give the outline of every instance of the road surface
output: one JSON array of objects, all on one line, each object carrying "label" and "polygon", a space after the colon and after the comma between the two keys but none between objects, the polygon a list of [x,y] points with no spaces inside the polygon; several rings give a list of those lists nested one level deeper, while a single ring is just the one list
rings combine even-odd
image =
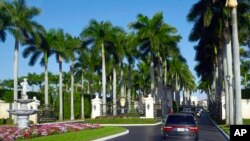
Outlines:
[{"label": "road surface", "polygon": [[[160,132],[161,125],[156,125],[158,126],[150,126],[132,127],[124,127],[127,128],[129,130],[129,134],[124,135],[107,141],[160,141],[161,139],[161,130]],[[198,121],[199,127],[200,128],[199,141],[227,141],[227,140],[223,135],[216,127],[209,118],[207,113],[203,113]]]}]

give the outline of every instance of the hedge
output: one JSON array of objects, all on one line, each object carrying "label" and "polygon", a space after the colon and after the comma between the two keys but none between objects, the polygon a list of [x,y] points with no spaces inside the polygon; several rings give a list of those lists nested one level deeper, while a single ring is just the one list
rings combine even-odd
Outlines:
[{"label": "hedge", "polygon": [[[70,93],[64,92],[63,95],[63,111],[64,119],[70,119]],[[78,93],[74,93],[74,111],[75,119],[80,119],[81,117],[81,94],[79,91]],[[12,103],[13,101],[13,90],[0,89],[0,99],[8,103]],[[84,105],[85,109],[84,114],[85,112],[85,117],[88,118],[91,116],[91,104],[90,95],[88,94],[84,94]],[[32,99],[34,95],[41,103],[39,104],[43,105],[44,101],[44,95],[43,93],[35,92],[28,92],[28,95],[29,99]],[[58,120],[59,110],[59,95],[56,99],[55,112],[57,118]],[[49,103],[53,104],[53,100],[51,95],[49,92]],[[18,98],[21,98],[21,93],[19,90],[18,94]]]},{"label": "hedge", "polygon": [[[70,109],[71,109],[70,98],[70,93],[64,93],[63,96],[63,111],[64,119],[70,119],[71,114]],[[81,117],[81,93],[74,93],[74,113],[75,119],[80,119]],[[84,114],[86,118],[89,118],[91,115],[91,104],[90,95],[88,94],[84,94]],[[57,118],[59,117],[59,95],[56,100],[56,105],[55,109]]]},{"label": "hedge", "polygon": [[250,89],[242,89],[242,99],[250,99]]}]

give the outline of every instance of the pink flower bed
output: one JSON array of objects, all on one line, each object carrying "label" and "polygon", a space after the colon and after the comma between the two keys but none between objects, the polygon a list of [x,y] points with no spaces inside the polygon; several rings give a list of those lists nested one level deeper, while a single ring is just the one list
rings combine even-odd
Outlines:
[{"label": "pink flower bed", "polygon": [[39,124],[33,125],[25,129],[20,129],[16,127],[2,126],[0,126],[0,141],[12,141],[18,139],[24,139],[42,136],[46,136],[55,134],[59,134],[67,132],[78,131],[88,129],[100,128],[98,127],[101,127],[97,124],[79,123],[60,123],[56,124]]}]

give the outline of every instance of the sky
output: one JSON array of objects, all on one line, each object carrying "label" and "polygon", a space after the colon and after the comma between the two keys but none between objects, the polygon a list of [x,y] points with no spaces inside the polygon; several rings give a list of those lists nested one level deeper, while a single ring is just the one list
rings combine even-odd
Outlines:
[{"label": "sky", "polygon": [[[44,26],[47,30],[53,28],[57,29],[62,28],[65,32],[77,37],[88,24],[91,19],[95,19],[99,21],[110,21],[113,25],[123,27],[127,31],[129,31],[128,26],[129,23],[136,21],[136,16],[141,13],[151,18],[156,12],[163,12],[164,20],[167,24],[171,25],[177,29],[182,38],[179,44],[178,44],[181,50],[182,55],[186,58],[188,66],[193,74],[196,78],[196,83],[198,80],[194,69],[196,62],[194,61],[195,53],[194,48],[195,43],[188,42],[188,37],[193,25],[187,21],[186,17],[193,4],[199,0],[25,0],[29,6],[34,6],[42,10],[41,14],[34,18],[37,22]],[[14,40],[12,36],[8,34],[7,39],[4,43],[0,42],[0,80],[9,79],[13,79],[14,44]],[[44,72],[44,68],[40,66],[39,62],[34,66],[29,66],[28,63],[29,59],[24,59],[22,56],[23,49],[26,47],[21,46],[19,52],[19,76],[25,76],[28,72],[33,73],[33,72],[40,73]],[[54,56],[49,59],[49,71],[58,75],[59,69]],[[69,64],[63,63],[63,71],[69,71]],[[202,99],[205,95],[198,95]]]}]

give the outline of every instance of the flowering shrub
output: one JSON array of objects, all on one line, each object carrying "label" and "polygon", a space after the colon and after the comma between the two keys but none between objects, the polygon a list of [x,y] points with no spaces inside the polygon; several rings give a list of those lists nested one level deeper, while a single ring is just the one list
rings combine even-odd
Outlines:
[{"label": "flowering shrub", "polygon": [[16,127],[2,126],[0,126],[0,141],[10,141],[18,139],[25,139],[42,136],[46,136],[54,134],[61,134],[61,133],[77,131],[88,129],[98,128],[101,127],[97,124],[81,123],[60,123],[56,124],[39,124],[33,125],[29,127],[24,129],[20,129]]}]

